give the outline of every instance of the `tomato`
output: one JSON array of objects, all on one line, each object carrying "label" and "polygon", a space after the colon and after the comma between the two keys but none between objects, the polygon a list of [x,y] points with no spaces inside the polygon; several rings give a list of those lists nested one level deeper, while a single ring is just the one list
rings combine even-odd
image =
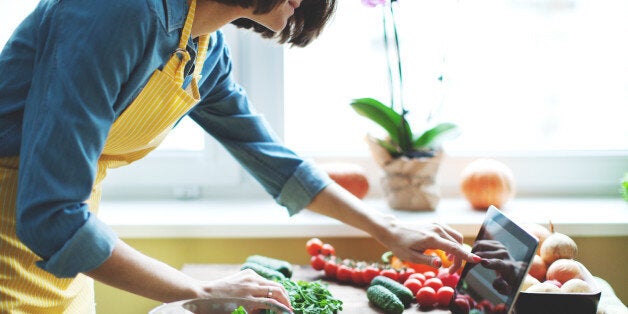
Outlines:
[{"label": "tomato", "polygon": [[409,276],[408,279],[412,279],[413,278],[419,280],[421,283],[422,284],[425,282],[426,278],[424,274],[420,273],[414,273]]},{"label": "tomato", "polygon": [[456,297],[454,301],[455,307],[458,311],[457,310],[458,313],[467,314],[469,313],[471,308],[469,302],[467,298],[463,297]]},{"label": "tomato", "polygon": [[397,270],[393,269],[384,269],[380,271],[380,275],[385,276],[396,281],[398,281],[399,277],[399,274]]},{"label": "tomato", "polygon": [[336,278],[338,281],[343,282],[350,282],[351,278],[352,268],[347,265],[342,264],[337,267]]},{"label": "tomato", "polygon": [[432,307],[437,303],[436,294],[435,290],[433,288],[426,286],[422,286],[424,287],[420,288],[416,295],[416,299],[419,304],[420,307]]},{"label": "tomato", "polygon": [[360,286],[366,284],[364,276],[364,269],[358,268],[354,268],[351,273],[351,281],[355,284]]},{"label": "tomato", "polygon": [[368,266],[364,268],[363,273],[363,277],[365,284],[370,284],[373,278],[374,278],[380,274],[380,269],[376,267],[372,266]]},{"label": "tomato", "polygon": [[321,253],[326,256],[335,256],[335,250],[333,246],[330,244],[326,243],[322,245],[321,249]]},{"label": "tomato", "polygon": [[423,284],[423,286],[426,286],[431,287],[436,291],[438,291],[443,285],[442,281],[439,278],[435,277],[434,278],[430,278],[426,280]]},{"label": "tomato", "polygon": [[325,274],[328,278],[335,279],[337,274],[338,266],[334,260],[328,260],[324,267],[324,272]]},{"label": "tomato", "polygon": [[442,286],[436,293],[436,297],[438,305],[443,307],[447,307],[450,303],[454,294],[454,290],[452,287],[446,286]]},{"label": "tomato", "polygon": [[323,243],[320,239],[316,238],[312,238],[306,242],[306,249],[309,255],[311,256],[315,256],[321,253],[321,249],[323,245]]},{"label": "tomato", "polygon": [[416,295],[422,286],[423,286],[421,282],[417,279],[413,278],[409,278],[402,284],[406,287],[411,290],[412,294],[415,295]]},{"label": "tomato", "polygon": [[441,268],[438,273],[437,278],[441,279],[442,282],[444,286],[448,286],[454,288],[455,288],[459,280],[460,276],[458,273],[449,274],[449,270],[446,268]]},{"label": "tomato", "polygon": [[325,257],[321,254],[317,254],[319,255],[312,256],[310,260],[311,267],[316,270],[324,270],[326,263]]},{"label": "tomato", "polygon": [[409,277],[411,275],[417,272],[412,268],[404,268],[400,271],[399,278],[399,282],[405,282]]},{"label": "tomato", "polygon": [[504,303],[500,303],[500,304],[495,305],[493,309],[493,313],[498,314],[506,314],[506,305]]},{"label": "tomato", "polygon": [[423,276],[424,275],[426,279],[428,279],[436,277],[436,273],[433,271],[425,271],[427,272],[423,272]]}]

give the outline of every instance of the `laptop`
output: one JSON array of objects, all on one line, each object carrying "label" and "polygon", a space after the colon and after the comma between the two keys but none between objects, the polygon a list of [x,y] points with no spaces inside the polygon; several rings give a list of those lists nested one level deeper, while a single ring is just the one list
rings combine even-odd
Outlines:
[{"label": "laptop", "polygon": [[[455,314],[468,314],[470,310],[475,309],[481,313],[512,313],[522,283],[528,271],[539,243],[537,238],[525,231],[516,223],[510,219],[494,206],[489,206],[486,215],[472,248],[472,252],[483,257],[483,261],[477,264],[467,263],[463,269],[449,309]],[[456,299],[466,299],[466,301]]]}]

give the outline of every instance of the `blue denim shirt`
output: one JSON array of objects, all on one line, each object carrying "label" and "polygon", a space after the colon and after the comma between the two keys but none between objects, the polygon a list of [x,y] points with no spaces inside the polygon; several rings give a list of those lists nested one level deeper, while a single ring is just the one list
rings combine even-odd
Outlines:
[{"label": "blue denim shirt", "polygon": [[[177,46],[188,8],[186,0],[151,0],[139,1],[117,0],[99,1],[87,0],[43,0],[15,31],[0,55],[0,156],[20,156],[17,207],[17,235],[32,251],[42,258],[37,265],[59,277],[70,277],[97,267],[109,257],[117,239],[111,229],[90,213],[84,201],[89,197],[95,177],[97,163],[111,125],[144,86],[154,70],[163,66]],[[331,181],[327,176],[283,146],[260,115],[256,114],[244,91],[232,79],[229,52],[220,31],[213,34],[203,70],[200,85],[202,100],[188,115],[225,147],[291,215],[302,209]],[[188,47],[195,51],[195,44],[190,39]]]}]

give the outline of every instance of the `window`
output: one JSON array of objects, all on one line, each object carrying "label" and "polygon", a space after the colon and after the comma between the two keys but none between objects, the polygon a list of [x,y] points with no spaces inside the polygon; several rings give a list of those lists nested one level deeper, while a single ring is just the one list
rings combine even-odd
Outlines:
[{"label": "window", "polygon": [[[620,0],[553,0],[547,1],[495,0],[478,2],[445,0],[419,1],[399,1],[398,16],[405,90],[405,102],[411,114],[412,125],[420,125],[431,110],[439,120],[457,123],[462,130],[459,137],[444,144],[450,161],[443,171],[443,183],[453,193],[457,188],[457,175],[465,163],[476,157],[491,156],[502,159],[515,170],[521,190],[533,194],[560,194],[581,195],[603,193],[616,194],[618,180],[628,168],[628,52],[628,44],[620,39],[628,30],[628,3]],[[285,49],[285,137],[287,144],[303,154],[317,156],[322,152],[334,156],[368,156],[364,134],[380,132],[379,128],[355,113],[348,104],[352,98],[373,97],[387,103],[388,81],[384,51],[381,8],[363,7],[360,0],[341,1],[333,23],[314,44],[305,49]]]},{"label": "window", "polygon": [[[462,131],[459,137],[446,143],[447,163],[440,171],[444,195],[458,195],[458,174],[467,162],[479,157],[494,157],[504,161],[516,172],[519,195],[615,195],[620,177],[628,170],[628,70],[628,44],[621,40],[628,30],[628,3],[622,0],[493,0],[478,2],[446,0],[400,1],[399,17],[406,100],[413,125],[421,123],[429,111],[435,112],[438,120],[456,122]],[[367,132],[377,134],[381,131],[370,122],[354,113],[348,104],[352,98],[371,97],[387,102],[388,80],[382,41],[381,9],[363,7],[360,0],[342,0],[333,21],[319,39],[305,49],[281,47],[252,33],[227,26],[225,30],[234,58],[235,74],[259,110],[291,148],[306,157],[324,161],[349,161],[369,165],[371,160],[363,139]],[[131,166],[111,171],[105,183],[105,197],[173,197],[264,195],[261,189],[222,148],[191,121],[184,119],[158,150]],[[36,4],[36,0],[26,0],[0,4],[0,46],[4,43],[13,29]]]}]

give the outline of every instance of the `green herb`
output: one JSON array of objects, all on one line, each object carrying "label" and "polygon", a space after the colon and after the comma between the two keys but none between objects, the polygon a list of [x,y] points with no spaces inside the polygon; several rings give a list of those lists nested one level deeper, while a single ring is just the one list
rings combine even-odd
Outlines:
[{"label": "green herb", "polygon": [[241,306],[238,307],[238,308],[234,310],[231,314],[247,314],[247,311]]},{"label": "green herb", "polygon": [[342,310],[343,302],[340,300],[333,297],[331,293],[327,288],[327,285],[319,281],[310,282],[304,281],[293,281],[289,279],[285,279],[280,281],[280,282],[286,289],[289,295],[291,305],[295,314],[335,314]]},{"label": "green herb", "polygon": [[624,176],[622,184],[622,192],[624,200],[628,201],[628,174],[627,172]]}]

